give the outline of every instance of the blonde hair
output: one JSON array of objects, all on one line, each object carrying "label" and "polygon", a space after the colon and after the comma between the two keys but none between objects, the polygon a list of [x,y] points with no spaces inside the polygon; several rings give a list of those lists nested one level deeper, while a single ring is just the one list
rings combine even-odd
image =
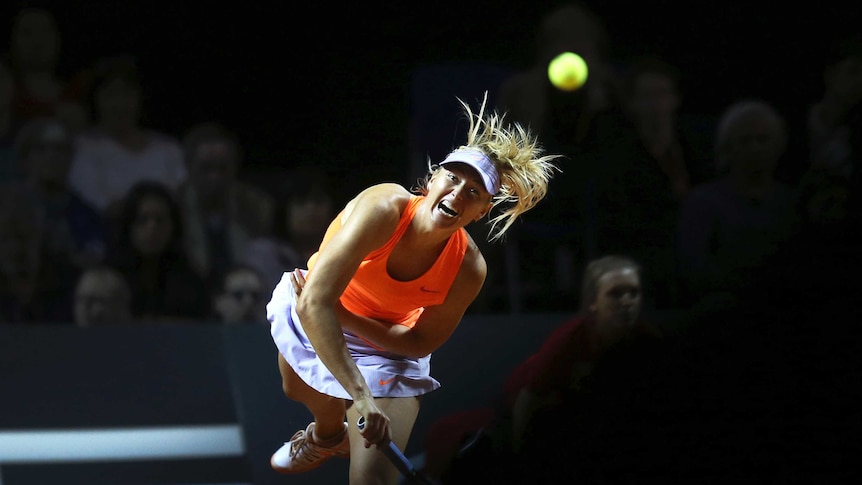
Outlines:
[{"label": "blonde hair", "polygon": [[[463,108],[469,123],[466,144],[457,149],[471,148],[481,150],[492,160],[500,175],[501,185],[500,190],[492,198],[492,209],[489,213],[497,213],[488,220],[490,225],[489,240],[494,241],[501,238],[519,216],[536,206],[548,193],[548,185],[555,171],[560,169],[551,162],[563,155],[546,155],[543,148],[533,134],[518,123],[506,124],[505,113],[486,112],[487,90],[478,113],[474,113],[468,104],[459,98],[456,98]],[[441,168],[428,159],[429,173],[419,181],[419,192],[426,194],[429,181]]]}]

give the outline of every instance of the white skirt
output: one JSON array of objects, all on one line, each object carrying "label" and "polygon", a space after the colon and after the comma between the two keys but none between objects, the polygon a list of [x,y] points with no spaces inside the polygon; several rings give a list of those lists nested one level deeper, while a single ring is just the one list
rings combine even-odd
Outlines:
[{"label": "white skirt", "polygon": [[[319,358],[308,338],[295,311],[295,294],[288,273],[284,274],[274,290],[270,301],[267,305],[267,316],[271,326],[271,334],[278,350],[300,378],[317,391],[337,398],[352,399]],[[343,332],[349,350],[374,397],[409,397],[421,395],[437,389],[442,385],[430,375],[431,354],[418,359],[405,357],[378,349],[353,334]]]}]

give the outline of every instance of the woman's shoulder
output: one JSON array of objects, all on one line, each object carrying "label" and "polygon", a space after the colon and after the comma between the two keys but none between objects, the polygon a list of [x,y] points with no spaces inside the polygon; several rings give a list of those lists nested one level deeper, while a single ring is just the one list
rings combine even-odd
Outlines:
[{"label": "woman's shoulder", "polygon": [[402,185],[392,182],[384,182],[382,183],[374,184],[361,191],[357,197],[367,196],[372,197],[377,197],[387,199],[402,199],[407,200],[414,195]]},{"label": "woman's shoulder", "polygon": [[381,212],[391,210],[395,215],[399,215],[407,205],[413,196],[413,194],[401,185],[387,182],[373,185],[368,187],[363,190],[347,203],[345,210],[345,214],[348,218],[357,207],[361,207]]}]

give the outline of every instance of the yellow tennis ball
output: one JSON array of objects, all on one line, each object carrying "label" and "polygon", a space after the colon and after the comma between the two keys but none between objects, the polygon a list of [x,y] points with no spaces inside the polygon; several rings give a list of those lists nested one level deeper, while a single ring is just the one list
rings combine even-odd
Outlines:
[{"label": "yellow tennis ball", "polygon": [[577,54],[572,52],[563,52],[554,58],[548,65],[548,76],[551,83],[559,89],[566,91],[572,91],[578,89],[586,82],[588,75],[588,70],[587,65],[583,58]]}]

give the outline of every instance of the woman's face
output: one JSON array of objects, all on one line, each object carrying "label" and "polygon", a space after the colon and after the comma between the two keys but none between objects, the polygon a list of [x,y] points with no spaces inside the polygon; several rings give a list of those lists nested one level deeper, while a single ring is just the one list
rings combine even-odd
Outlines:
[{"label": "woman's face", "polygon": [[225,323],[239,323],[266,322],[265,305],[261,302],[265,295],[263,284],[258,275],[250,271],[240,270],[232,273],[226,278],[224,291],[216,302],[217,308]]},{"label": "woman's face", "polygon": [[611,271],[601,276],[598,282],[598,289],[595,302],[590,306],[590,310],[594,313],[598,322],[602,325],[612,325],[621,329],[631,326],[638,318],[641,308],[641,290],[640,279],[636,271],[632,268],[624,268]]},{"label": "woman's face", "polygon": [[131,241],[137,251],[144,255],[158,255],[165,251],[172,237],[175,228],[170,213],[168,203],[158,196],[150,195],[143,198],[140,202],[136,217],[131,228]]},{"label": "woman's face", "polygon": [[485,187],[481,177],[475,169],[464,163],[448,163],[435,173],[428,188],[428,198],[433,201],[432,219],[440,225],[453,225],[463,227],[482,218],[491,208],[491,196]]}]

